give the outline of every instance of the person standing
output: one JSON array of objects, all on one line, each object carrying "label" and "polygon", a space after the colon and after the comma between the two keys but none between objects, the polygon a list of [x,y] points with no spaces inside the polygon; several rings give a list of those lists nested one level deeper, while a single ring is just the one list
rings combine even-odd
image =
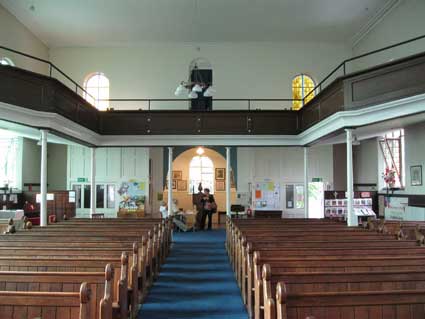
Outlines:
[{"label": "person standing", "polygon": [[210,194],[210,190],[206,187],[204,190],[204,196],[201,201],[203,209],[202,212],[202,218],[200,228],[202,231],[205,227],[206,218],[208,217],[208,224],[207,229],[211,231],[212,225],[212,217],[213,213],[215,213],[217,209],[217,206],[213,195]]}]

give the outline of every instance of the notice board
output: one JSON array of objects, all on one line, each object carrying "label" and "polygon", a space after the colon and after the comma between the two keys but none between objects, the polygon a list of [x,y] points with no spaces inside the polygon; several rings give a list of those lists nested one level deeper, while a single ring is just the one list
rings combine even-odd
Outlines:
[{"label": "notice board", "polygon": [[267,180],[263,181],[254,183],[253,193],[254,209],[257,210],[281,210],[280,193],[280,184],[272,181]]}]

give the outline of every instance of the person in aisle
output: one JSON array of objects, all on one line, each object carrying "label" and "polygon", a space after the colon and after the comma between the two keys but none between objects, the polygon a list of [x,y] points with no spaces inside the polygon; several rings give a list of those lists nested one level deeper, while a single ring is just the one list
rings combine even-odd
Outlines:
[{"label": "person in aisle", "polygon": [[204,189],[204,196],[201,201],[203,209],[202,210],[202,218],[200,228],[202,231],[205,227],[206,218],[208,217],[208,223],[207,230],[211,230],[212,228],[212,215],[216,212],[217,208],[217,206],[213,195],[210,194],[210,190],[207,188]]},{"label": "person in aisle", "polygon": [[179,209],[177,205],[178,203],[177,199],[173,199],[173,201],[171,209],[171,215],[177,215],[177,212],[178,214],[180,210]]},{"label": "person in aisle", "polygon": [[202,183],[199,183],[198,188],[198,193],[194,194],[194,187],[193,190],[192,203],[193,203],[196,213],[197,211],[196,215],[195,230],[200,230],[202,221],[203,209],[202,200],[205,195],[202,191],[203,190]]},{"label": "person in aisle", "polygon": [[164,201],[162,201],[160,206],[159,210],[163,219],[167,218],[168,216],[168,212],[166,204]]}]

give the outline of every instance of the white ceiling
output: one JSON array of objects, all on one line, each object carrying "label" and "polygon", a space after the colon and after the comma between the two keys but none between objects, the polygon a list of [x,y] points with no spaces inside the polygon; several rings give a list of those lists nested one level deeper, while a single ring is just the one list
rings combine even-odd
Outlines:
[{"label": "white ceiling", "polygon": [[[144,42],[207,42],[284,41],[292,40],[305,41],[343,41],[351,38],[374,19],[380,10],[395,0],[0,0],[0,4],[13,14],[49,47],[76,46],[132,45]],[[29,9],[33,5],[35,10]]]}]

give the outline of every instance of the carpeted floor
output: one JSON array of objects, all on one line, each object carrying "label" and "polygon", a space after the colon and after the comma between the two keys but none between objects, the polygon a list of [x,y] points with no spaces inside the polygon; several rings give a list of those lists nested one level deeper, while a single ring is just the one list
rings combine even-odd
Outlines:
[{"label": "carpeted floor", "polygon": [[224,246],[225,236],[224,229],[191,233],[174,233],[174,242],[171,253],[162,269],[159,277],[151,289],[139,313],[138,319],[203,318],[227,318],[232,319],[247,318],[247,314]]}]

